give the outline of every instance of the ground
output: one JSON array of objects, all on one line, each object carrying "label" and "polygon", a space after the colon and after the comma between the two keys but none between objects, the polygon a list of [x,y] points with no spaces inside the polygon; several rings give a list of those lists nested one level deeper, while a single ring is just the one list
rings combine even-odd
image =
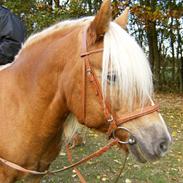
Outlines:
[{"label": "ground", "polygon": [[[183,183],[183,122],[183,96],[175,94],[156,94],[156,102],[160,103],[161,109],[163,116],[166,121],[172,135],[173,139],[173,143],[170,150],[168,154],[159,161],[153,163],[141,164],[136,161],[131,155],[127,162],[125,170],[122,174],[120,178],[118,183]],[[118,149],[114,147],[106,153],[100,157],[94,160],[92,160],[79,167],[79,168],[87,181],[87,183],[114,183],[115,179],[117,176],[122,165],[124,160],[125,154]],[[74,157],[74,161],[76,161],[88,154],[95,151],[97,149],[107,143],[105,137],[92,131],[85,131],[86,144],[85,145],[77,147],[72,151]],[[56,175],[43,178],[42,183],[78,183],[79,181],[76,175],[73,170],[69,170],[62,173]],[[56,169],[68,165],[65,150],[63,149],[59,156],[53,164],[50,169]]]}]

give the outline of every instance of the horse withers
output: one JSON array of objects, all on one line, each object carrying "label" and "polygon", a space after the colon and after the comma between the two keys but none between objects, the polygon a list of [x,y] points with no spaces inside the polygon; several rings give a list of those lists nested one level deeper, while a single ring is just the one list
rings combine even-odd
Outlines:
[{"label": "horse withers", "polygon": [[[75,122],[80,123],[88,127],[107,134],[111,138],[115,137],[120,140],[119,146],[127,151],[130,150],[140,162],[145,162],[149,160],[156,160],[163,156],[168,149],[171,138],[164,121],[158,111],[158,107],[154,105],[151,98],[153,89],[152,82],[152,76],[149,64],[142,50],[135,41],[124,29],[126,28],[128,9],[120,16],[115,20],[111,22],[111,9],[110,0],[104,0],[103,4],[95,17],[90,17],[62,22],[32,36],[27,40],[11,65],[0,71],[0,157],[30,170],[43,171],[47,170],[51,162],[56,158],[59,153],[61,145],[61,137],[64,130],[68,127],[73,128],[73,125],[66,125],[71,117]],[[16,170],[2,163],[0,163],[0,183],[10,183],[23,178],[30,182],[39,183],[43,175],[34,175]]]}]

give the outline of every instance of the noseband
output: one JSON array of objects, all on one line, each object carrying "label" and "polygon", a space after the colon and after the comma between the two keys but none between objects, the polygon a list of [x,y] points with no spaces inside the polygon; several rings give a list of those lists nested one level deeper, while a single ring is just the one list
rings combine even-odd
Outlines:
[{"label": "noseband", "polygon": [[146,115],[150,114],[159,110],[159,105],[155,105],[153,104],[150,106],[145,107],[132,112],[126,113],[119,117],[114,116],[110,108],[110,104],[105,100],[102,94],[101,86],[91,65],[89,57],[92,54],[98,53],[103,51],[103,48],[98,49],[90,51],[88,51],[87,46],[87,32],[88,28],[86,26],[82,34],[82,43],[81,58],[83,58],[83,74],[82,105],[82,115],[83,113],[82,121],[85,122],[86,120],[86,77],[92,86],[97,97],[107,123],[108,123],[108,131],[107,133],[110,138],[115,136],[117,130],[122,130],[126,132],[130,135],[130,137],[127,142],[121,141],[119,141],[119,143],[124,144],[134,144],[136,141],[132,133],[126,128],[121,126],[123,124],[128,122]]}]

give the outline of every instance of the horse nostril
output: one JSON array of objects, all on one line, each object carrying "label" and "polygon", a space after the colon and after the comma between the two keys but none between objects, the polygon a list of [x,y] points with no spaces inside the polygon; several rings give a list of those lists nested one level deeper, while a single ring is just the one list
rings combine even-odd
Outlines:
[{"label": "horse nostril", "polygon": [[159,146],[160,153],[165,153],[168,149],[168,144],[165,140],[164,142],[161,142]]},{"label": "horse nostril", "polygon": [[161,142],[157,144],[156,149],[155,151],[157,155],[161,157],[165,155],[165,154],[168,150],[169,145],[169,141],[164,140],[162,141]]}]

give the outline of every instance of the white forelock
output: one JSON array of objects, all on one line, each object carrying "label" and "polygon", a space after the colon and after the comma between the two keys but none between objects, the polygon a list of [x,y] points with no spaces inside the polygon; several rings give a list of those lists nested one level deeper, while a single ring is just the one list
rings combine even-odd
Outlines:
[{"label": "white forelock", "polygon": [[115,83],[110,85],[110,94],[111,96],[117,95],[118,99],[123,105],[127,105],[128,109],[131,110],[135,99],[139,101],[142,106],[146,100],[148,100],[152,93],[153,88],[152,79],[152,75],[148,60],[147,60],[145,55],[143,51],[134,39],[124,30],[120,26],[113,22],[111,22],[108,32],[104,35],[104,47],[103,60],[102,83],[102,91],[105,98],[107,94],[107,75],[110,73],[115,74],[116,79]]}]

